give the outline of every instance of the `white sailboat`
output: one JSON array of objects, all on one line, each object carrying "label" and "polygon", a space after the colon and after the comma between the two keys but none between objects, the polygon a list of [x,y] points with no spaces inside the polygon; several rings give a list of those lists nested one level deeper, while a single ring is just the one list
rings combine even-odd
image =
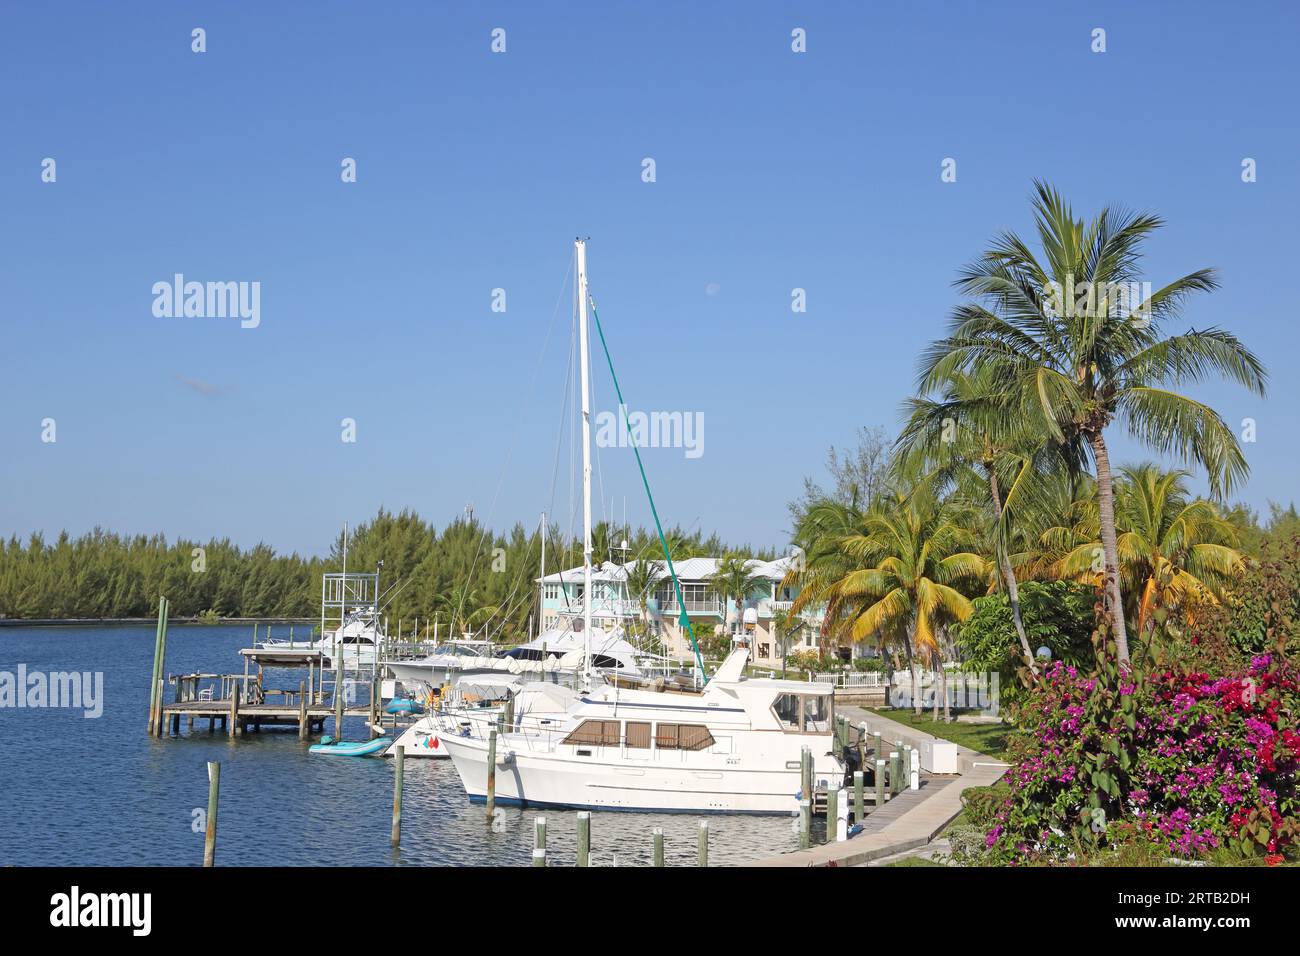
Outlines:
[{"label": "white sailboat", "polygon": [[[628,680],[590,680],[561,718],[545,725],[509,727],[496,740],[495,800],[525,805],[657,811],[722,812],[791,814],[797,809],[803,747],[811,748],[816,784],[842,779],[846,768],[834,750],[834,689],[831,685],[744,677],[748,646],[735,650],[703,688],[661,679],[630,688]],[[582,395],[584,550],[584,673],[591,676],[592,561],[588,301],[585,241],[576,241]],[[471,800],[486,798],[492,720],[468,721],[441,739]]]}]

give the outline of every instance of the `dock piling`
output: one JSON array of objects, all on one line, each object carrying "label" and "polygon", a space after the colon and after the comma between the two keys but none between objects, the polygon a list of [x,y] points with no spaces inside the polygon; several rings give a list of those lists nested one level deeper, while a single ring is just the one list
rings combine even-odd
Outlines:
[{"label": "dock piling", "polygon": [[537,816],[535,820],[535,842],[533,854],[533,866],[538,867],[546,867],[546,821],[545,816]]},{"label": "dock piling", "polygon": [[158,686],[164,610],[166,602],[166,597],[160,597],[159,601],[154,653],[151,670],[148,721],[147,725],[149,734],[153,734],[156,721],[156,709],[158,705]]},{"label": "dock piling", "polygon": [[860,824],[864,821],[866,816],[865,807],[865,774],[863,770],[859,770],[854,773],[853,782],[854,782],[855,810],[854,815],[856,823]]},{"label": "dock piling", "polygon": [[391,834],[391,846],[395,848],[400,847],[403,793],[404,773],[404,746],[398,745],[395,750],[394,765],[394,789]]},{"label": "dock piling", "polygon": [[299,740],[307,739],[308,733],[307,702],[305,682],[300,681],[299,688]]},{"label": "dock piling", "polygon": [[914,791],[919,790],[919,753],[916,748],[911,748],[909,754],[909,789]]},{"label": "dock piling", "polygon": [[487,821],[490,827],[494,819],[495,811],[496,763],[497,739],[497,730],[493,727],[489,732],[486,796],[486,811]]},{"label": "dock piling", "polygon": [[900,792],[901,788],[902,762],[900,750],[892,750],[889,755],[890,764],[889,773],[889,781],[890,797],[896,796]]},{"label": "dock piling", "polygon": [[830,784],[827,788],[827,806],[826,810],[827,830],[826,835],[828,843],[837,840],[836,829],[836,822],[839,816],[840,788],[838,782]]},{"label": "dock piling", "polygon": [[708,867],[709,843],[709,824],[707,820],[699,820],[698,867]]},{"label": "dock piling", "polygon": [[812,807],[811,798],[807,796],[802,796],[799,802],[800,822],[800,849],[807,849],[811,848],[811,825]]},{"label": "dock piling", "polygon": [[577,816],[577,867],[589,867],[591,824],[591,816],[589,811],[578,811]]},{"label": "dock piling", "polygon": [[218,816],[220,772],[221,766],[219,762],[208,762],[209,790],[205,833],[203,867],[214,867]]},{"label": "dock piling", "polygon": [[875,777],[874,781],[875,787],[874,803],[877,810],[885,804],[885,785],[886,763],[883,757],[877,756],[875,763]]},{"label": "dock piling", "polygon": [[665,866],[664,859],[664,836],[662,828],[656,827],[653,832],[653,864],[656,868]]}]

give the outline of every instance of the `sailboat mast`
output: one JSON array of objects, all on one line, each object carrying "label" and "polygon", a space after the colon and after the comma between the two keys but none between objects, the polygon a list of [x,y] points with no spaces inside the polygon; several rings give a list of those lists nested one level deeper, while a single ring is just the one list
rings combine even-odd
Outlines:
[{"label": "sailboat mast", "polygon": [[591,450],[588,324],[588,299],[585,240],[575,239],[576,276],[579,305],[582,427],[583,435],[583,462],[584,566],[584,604],[583,675],[590,676],[590,639],[592,623],[592,561]]},{"label": "sailboat mast", "polygon": [[545,580],[546,574],[546,534],[547,530],[546,513],[542,511],[540,522],[541,548],[540,568],[541,574],[537,623],[537,630],[533,637],[536,638],[544,628],[544,613],[546,586]]}]

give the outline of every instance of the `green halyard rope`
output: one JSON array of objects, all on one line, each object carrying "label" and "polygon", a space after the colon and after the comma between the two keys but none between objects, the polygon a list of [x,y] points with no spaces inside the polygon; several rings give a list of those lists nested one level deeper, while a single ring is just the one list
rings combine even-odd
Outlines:
[{"label": "green halyard rope", "polygon": [[689,636],[699,672],[707,683],[708,679],[694,632],[689,617],[679,582],[650,488],[640,453],[631,428],[629,417],[621,412],[626,407],[593,297],[588,295],[596,327],[609,368],[620,407],[620,415],[623,419],[630,443],[635,455],[654,521],[680,610],[679,624]]}]

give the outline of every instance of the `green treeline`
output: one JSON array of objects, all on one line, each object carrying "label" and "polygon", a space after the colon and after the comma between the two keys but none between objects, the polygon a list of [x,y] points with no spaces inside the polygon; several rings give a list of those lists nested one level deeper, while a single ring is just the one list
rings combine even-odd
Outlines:
[{"label": "green treeline", "polygon": [[[63,532],[53,544],[36,533],[25,543],[14,537],[0,543],[0,617],[25,619],[146,617],[155,613],[159,594],[168,596],[173,617],[314,617],[319,614],[321,574],[341,570],[343,538],[340,531],[328,557],[281,556],[264,543],[244,550],[227,539],[200,542],[183,539],[169,542],[162,535],[125,537],[98,529],[76,539]],[[394,631],[398,620],[440,620],[444,628],[453,621],[458,629],[487,627],[508,639],[522,636],[536,607],[535,580],[540,572],[540,534],[519,524],[505,533],[493,532],[472,518],[459,518],[440,531],[412,512],[381,512],[348,534],[348,570],[372,572],[382,559],[381,590],[387,592],[385,612]],[[630,532],[601,522],[592,532],[595,560],[626,560],[662,554],[656,534],[640,528]],[[730,553],[717,536],[673,530],[667,535],[674,558]],[[581,565],[581,543],[551,527],[547,539],[547,569],[551,571]],[[769,558],[775,555],[754,550],[754,556]]]}]

